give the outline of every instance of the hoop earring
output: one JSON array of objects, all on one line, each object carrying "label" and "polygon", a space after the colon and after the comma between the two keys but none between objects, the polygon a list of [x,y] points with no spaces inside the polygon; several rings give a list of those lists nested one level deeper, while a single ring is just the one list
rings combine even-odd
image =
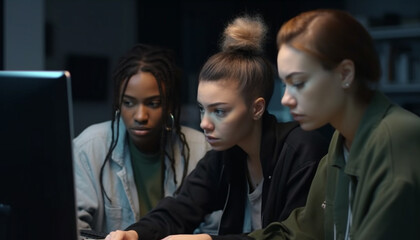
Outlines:
[{"label": "hoop earring", "polygon": [[166,130],[168,131],[172,131],[175,127],[175,122],[174,117],[172,113],[169,113],[169,117],[170,117],[171,124],[170,126],[166,126]]}]

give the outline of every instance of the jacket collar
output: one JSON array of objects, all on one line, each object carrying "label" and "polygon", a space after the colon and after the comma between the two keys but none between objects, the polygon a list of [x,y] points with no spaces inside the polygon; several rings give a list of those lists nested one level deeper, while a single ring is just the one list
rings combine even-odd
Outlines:
[{"label": "jacket collar", "polygon": [[[124,158],[125,153],[129,153],[128,149],[124,148],[128,148],[128,144],[125,143],[127,135],[126,128],[122,119],[121,117],[119,120],[119,126],[117,125],[117,121],[114,122],[114,132],[115,136],[113,137],[116,137],[117,131],[117,126],[118,128],[118,139],[117,144],[113,152],[112,151],[111,160],[113,161],[121,166],[125,165],[124,164]],[[110,129],[108,139],[107,145],[110,146],[112,138],[112,132]]]},{"label": "jacket collar", "polygon": [[298,123],[296,122],[279,123],[274,115],[271,114],[266,111],[263,115],[262,122],[261,148],[260,151],[260,159],[262,166],[264,178],[271,176],[275,166],[278,157],[273,157],[279,155],[282,148],[278,146],[282,146],[285,139],[291,130],[298,126]]},{"label": "jacket collar", "polygon": [[[128,143],[128,135],[124,124],[121,117],[118,128],[118,135],[119,135],[117,144],[111,156],[111,160],[117,164],[121,167],[123,167],[125,161],[129,161],[130,157],[130,153]],[[166,152],[174,152],[174,159],[177,173],[176,176],[178,184],[182,183],[182,178],[185,160],[181,158],[182,144],[181,144],[177,135],[176,134],[172,134],[167,137],[173,137],[171,139],[174,149],[170,149],[169,144],[166,144]],[[174,181],[168,181],[172,179],[173,172],[172,171],[170,159],[166,156],[164,160],[165,168],[166,173],[167,177],[165,181],[174,186],[171,187],[176,188]],[[108,136],[107,143],[110,147],[112,136],[112,132],[110,129]],[[115,121],[114,126],[114,134],[117,134],[117,124]],[[183,127],[181,127],[181,132],[183,132]]]},{"label": "jacket collar", "polygon": [[350,149],[347,164],[345,164],[343,156],[343,148],[342,150],[344,140],[341,134],[337,130],[332,138],[329,150],[329,158],[334,160],[329,164],[340,167],[345,167],[345,172],[350,175],[359,176],[358,168],[361,163],[367,160],[359,157],[364,151],[366,141],[369,137],[372,131],[376,130],[375,129],[386,114],[388,110],[392,105],[388,98],[380,92],[375,92],[375,93],[364,114],[358,128],[356,132],[355,138]]}]

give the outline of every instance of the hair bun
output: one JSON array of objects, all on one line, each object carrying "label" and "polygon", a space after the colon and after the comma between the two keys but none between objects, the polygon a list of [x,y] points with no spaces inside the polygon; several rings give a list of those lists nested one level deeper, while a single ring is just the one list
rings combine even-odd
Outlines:
[{"label": "hair bun", "polygon": [[242,16],[235,19],[230,23],[229,23],[224,32],[224,34],[221,47],[222,47],[222,51],[233,51],[237,50],[248,51],[256,53],[263,53],[263,43],[265,39],[267,31],[267,28],[264,22],[260,16],[247,16]]}]

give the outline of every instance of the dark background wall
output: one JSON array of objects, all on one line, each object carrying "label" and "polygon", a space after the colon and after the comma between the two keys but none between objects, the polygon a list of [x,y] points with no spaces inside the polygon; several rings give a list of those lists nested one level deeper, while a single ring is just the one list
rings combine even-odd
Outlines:
[{"label": "dark background wall", "polygon": [[[4,38],[4,33],[3,29],[4,29],[3,25],[4,25],[4,17],[0,18],[0,46],[3,46],[4,42],[3,40]],[[0,47],[0,69],[4,69],[3,58],[3,47]],[[3,6],[3,0],[0,0],[0,14],[1,12],[3,17],[3,11],[4,13]]]},{"label": "dark background wall", "polygon": [[[178,63],[183,70],[183,93],[184,114],[183,123],[198,128],[198,113],[195,102],[196,96],[197,76],[201,66],[209,56],[218,51],[218,41],[227,22],[242,13],[260,13],[268,25],[270,30],[266,48],[267,55],[275,65],[276,58],[275,35],[282,23],[302,11],[318,8],[336,8],[348,11],[368,26],[420,24],[420,2],[416,0],[239,0],[199,0],[147,1],[125,0],[42,0],[44,11],[39,11],[43,16],[44,45],[43,56],[45,63],[42,70],[71,70],[73,85],[75,136],[90,124],[111,119],[111,74],[118,58],[134,44],[140,42],[166,46],[175,50]],[[281,89],[277,85],[270,109],[282,120],[290,119],[285,108],[280,105]],[[4,59],[4,45],[2,45],[0,67],[4,70],[8,59]],[[28,0],[0,0],[1,5],[19,2],[28,2]],[[416,98],[420,98],[419,91],[409,93]],[[17,9],[16,14],[26,15]],[[3,41],[4,29],[0,28],[2,36]],[[4,7],[0,9],[4,16]],[[19,65],[13,67],[19,70]]]},{"label": "dark background wall", "polygon": [[[219,50],[218,45],[222,32],[228,21],[232,20],[236,16],[244,13],[255,14],[261,14],[268,25],[270,29],[268,40],[266,46],[266,51],[270,58],[275,62],[276,55],[275,42],[275,35],[281,24],[283,22],[303,10],[321,7],[331,7],[344,9],[345,2],[341,0],[320,0],[316,1],[288,0],[279,1],[269,0],[232,0],[228,1],[216,0],[199,1],[175,0],[168,4],[163,1],[146,1],[138,5],[138,39],[142,42],[165,45],[175,49],[179,57],[179,62],[184,70],[188,79],[187,84],[194,85],[196,80],[196,75],[202,65],[208,57]],[[194,90],[195,86],[191,86],[185,94],[185,101],[195,101]]]}]

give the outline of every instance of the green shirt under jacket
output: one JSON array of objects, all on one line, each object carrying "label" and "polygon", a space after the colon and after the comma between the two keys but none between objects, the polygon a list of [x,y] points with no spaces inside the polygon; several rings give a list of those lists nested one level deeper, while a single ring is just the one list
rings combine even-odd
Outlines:
[{"label": "green shirt under jacket", "polygon": [[409,239],[420,239],[420,118],[396,105],[392,104],[383,94],[378,92],[374,97],[362,119],[349,153],[347,164],[343,161],[343,137],[336,131],[330,143],[329,153],[322,159],[311,187],[305,207],[294,210],[284,222],[271,224],[265,228],[251,233],[251,237],[261,240],[272,239],[343,239],[347,221],[347,214],[341,215],[348,209],[339,209],[334,204],[336,200],[335,195],[339,188],[337,179],[339,171],[343,171],[352,180],[353,186],[351,206],[352,210],[352,226],[350,230],[350,239],[360,240]]}]

